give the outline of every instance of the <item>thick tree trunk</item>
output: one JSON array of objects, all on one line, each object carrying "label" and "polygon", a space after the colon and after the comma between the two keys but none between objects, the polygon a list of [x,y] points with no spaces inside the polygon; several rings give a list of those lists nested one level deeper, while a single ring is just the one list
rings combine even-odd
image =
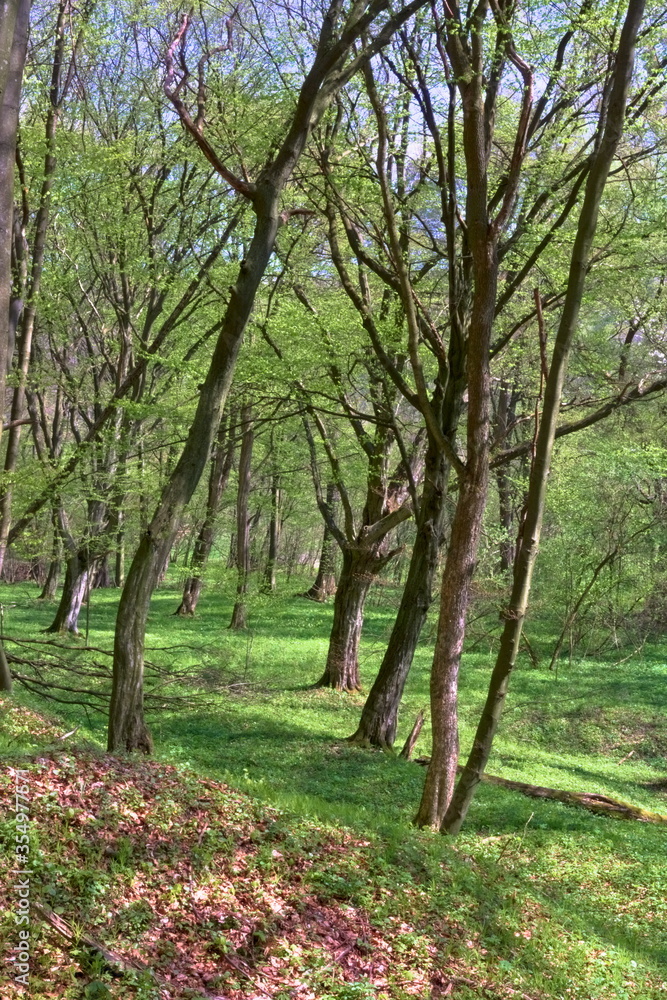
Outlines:
[{"label": "thick tree trunk", "polygon": [[203,573],[215,540],[215,522],[232,467],[234,452],[233,434],[234,428],[230,426],[229,437],[227,441],[227,421],[223,418],[220,425],[215,451],[212,457],[205,517],[196,539],[190,568],[191,572],[184,585],[182,600],[176,612],[180,616],[194,616],[199,598],[203,589]]},{"label": "thick tree trunk", "polygon": [[78,635],[78,619],[84,601],[89,591],[90,583],[90,575],[94,570],[94,564],[89,562],[86,549],[76,552],[67,559],[65,579],[59,605],[54,620],[45,631],[49,633],[69,632]]},{"label": "thick tree trunk", "polygon": [[245,404],[241,412],[242,440],[239,461],[237,509],[237,583],[236,600],[229,628],[237,631],[247,628],[247,614],[246,599],[250,566],[250,522],[248,514],[248,507],[251,485],[251,465],[254,440],[254,431],[252,419],[252,409],[250,404]]},{"label": "thick tree trunk", "polygon": [[623,129],[627,96],[634,62],[634,47],[644,11],[644,0],[630,0],[619,44],[604,134],[588,178],[571,259],[567,290],[546,386],[542,418],[539,427],[527,498],[525,519],[518,543],[510,602],[504,614],[505,623],[500,646],[488,693],[471,752],[442,824],[443,831],[454,834],[459,831],[489,758],[507,694],[510,677],[517,659],[530,592],[533,570],[539,546],[548,477],[569,354],[576,329],[590,255],[596,230],[600,203],[610,169]]},{"label": "thick tree trunk", "polygon": [[329,687],[344,691],[355,691],[361,688],[359,673],[358,653],[363,623],[365,601],[374,578],[386,563],[386,559],[377,557],[374,553],[349,546],[343,549],[343,564],[334,602],[334,616],[325,671],[317,686]]},{"label": "thick tree trunk", "polygon": [[[316,579],[310,588],[300,596],[323,603],[336,593],[335,562],[335,540],[326,522],[325,523],[321,552]],[[335,510],[337,498],[336,485],[330,482],[327,486],[326,503],[333,514]]]},{"label": "thick tree trunk", "polygon": [[399,707],[420,634],[432,600],[432,592],[445,525],[445,503],[449,468],[449,464],[434,445],[430,445],[426,457],[424,487],[420,505],[416,536],[406,582],[396,619],[380,669],[363,709],[359,725],[351,738],[351,742],[391,749],[395,741]]}]

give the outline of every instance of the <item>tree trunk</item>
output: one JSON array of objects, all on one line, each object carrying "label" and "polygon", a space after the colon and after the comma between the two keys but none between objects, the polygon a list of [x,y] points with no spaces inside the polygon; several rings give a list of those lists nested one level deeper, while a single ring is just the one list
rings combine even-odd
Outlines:
[{"label": "tree trunk", "polygon": [[193,617],[203,588],[203,572],[212,549],[215,536],[214,527],[220,505],[230,474],[234,456],[233,427],[229,427],[229,436],[227,432],[227,421],[223,418],[220,424],[216,446],[212,457],[208,488],[207,505],[204,520],[196,539],[190,568],[191,572],[185,582],[181,603],[175,613],[180,616]]},{"label": "tree trunk", "polygon": [[119,512],[117,521],[118,527],[115,540],[116,544],[115,550],[114,571],[114,586],[120,588],[123,586],[125,578],[125,542],[124,519],[122,512]]},{"label": "tree trunk", "polygon": [[499,503],[499,518],[502,534],[499,546],[500,561],[499,566],[501,572],[505,573],[510,570],[513,564],[515,551],[512,538],[513,520],[513,511],[511,485],[505,469],[501,467],[496,472],[496,479]]},{"label": "tree trunk", "polygon": [[53,533],[52,554],[48,570],[46,579],[38,599],[41,600],[53,600],[55,596],[57,589],[62,559],[62,539],[59,524],[59,516],[57,510],[54,510],[52,518],[53,526]]},{"label": "tree trunk", "polygon": [[444,534],[446,492],[450,466],[435,445],[430,445],[427,453],[423,493],[420,504],[416,535],[407,578],[396,619],[380,669],[364,706],[358,728],[349,740],[364,745],[391,748],[395,742],[399,707],[420,634],[432,600],[432,589],[438,565],[438,557]]},{"label": "tree trunk", "polygon": [[12,694],[13,684],[13,680],[2,641],[0,639],[0,691],[8,694]]},{"label": "tree trunk", "polygon": [[78,635],[78,619],[82,606],[90,587],[90,576],[94,569],[94,564],[88,560],[88,554],[86,549],[81,549],[67,559],[65,579],[59,605],[54,620],[45,631],[49,633],[69,632]]},{"label": "tree trunk", "polygon": [[230,542],[228,555],[226,565],[226,569],[233,569],[237,563],[237,539],[236,532],[232,532],[230,536]]},{"label": "tree trunk", "polygon": [[363,624],[365,603],[371,584],[395,553],[385,554],[385,538],[371,549],[348,544],[343,550],[343,564],[334,602],[334,614],[328,654],[325,670],[317,685],[344,691],[356,691],[361,689],[359,673],[358,652]]},{"label": "tree trunk", "polygon": [[623,129],[627,96],[634,63],[634,48],[644,9],[644,0],[630,0],[620,39],[603,137],[588,177],[572,253],[567,290],[546,386],[542,418],[539,427],[527,498],[525,519],[517,547],[511,598],[504,615],[505,625],[485,704],[470,755],[444,819],[443,830],[454,835],[459,831],[489,758],[519,649],[523,625],[528,605],[533,570],[539,545],[548,477],[559,412],[562,389],[572,342],[576,330],[590,254],[596,230],[600,203],[610,169]]},{"label": "tree trunk", "polygon": [[[12,303],[12,283],[11,252],[13,235],[15,154],[22,80],[27,48],[30,0],[2,0],[0,7],[0,438],[4,421],[6,375],[13,351],[13,344],[20,303]],[[12,690],[12,677],[0,636],[0,690],[9,694]]]},{"label": "tree trunk", "polygon": [[11,318],[12,283],[11,252],[13,233],[14,205],[14,175],[19,106],[27,47],[30,0],[2,0],[0,7],[0,412],[4,420],[6,372],[11,360],[11,346],[14,338],[16,314]]},{"label": "tree trunk", "polygon": [[[470,589],[475,567],[488,491],[490,436],[490,347],[495,308],[498,270],[496,227],[491,225],[487,204],[489,147],[487,141],[488,127],[479,64],[473,71],[460,47],[460,38],[448,36],[459,76],[464,64],[473,75],[459,83],[463,100],[463,133],[467,178],[466,216],[473,267],[474,290],[468,338],[467,359],[468,408],[466,426],[466,462],[459,474],[459,495],[452,523],[451,538],[443,575],[437,637],[431,676],[432,757],[415,823],[439,830],[453,792],[458,760],[458,676],[465,631]],[[481,50],[475,45],[475,60],[481,60]],[[472,30],[482,31],[480,22]]]},{"label": "tree trunk", "polygon": [[229,628],[237,631],[247,628],[247,617],[246,598],[250,568],[250,523],[248,513],[248,507],[251,485],[251,465],[254,440],[254,431],[252,419],[252,409],[250,404],[244,404],[241,415],[242,439],[239,461],[237,511],[237,585],[236,600]]},{"label": "tree trunk", "polygon": [[277,454],[274,441],[272,436],[272,444],[273,466],[271,484],[271,511],[268,536],[268,552],[262,591],[266,593],[273,593],[276,589],[276,569],[280,532],[280,518],[279,514],[281,498],[280,483],[280,475],[277,464]]},{"label": "tree trunk", "polygon": [[[335,541],[326,521],[325,523],[321,552],[316,579],[310,588],[300,596],[323,603],[336,593],[335,564]],[[330,482],[327,486],[326,504],[334,513],[337,497],[336,485]]]},{"label": "tree trunk", "polygon": [[[506,467],[502,466],[496,472],[496,480],[498,492],[499,510],[499,518],[502,535],[499,545],[500,571],[505,574],[512,566],[514,558],[512,490]],[[514,394],[504,381],[500,386],[496,416],[495,437],[497,441],[502,441],[507,445],[507,437],[510,427],[510,423],[514,417]]]},{"label": "tree trunk", "polygon": [[[46,149],[42,182],[38,209],[35,222],[35,233],[30,266],[30,277],[26,291],[26,303],[23,311],[17,370],[17,384],[13,392],[7,448],[5,456],[4,470],[9,479],[16,468],[18,460],[22,421],[25,404],[25,388],[30,361],[37,306],[37,299],[40,288],[50,215],[51,191],[56,169],[56,150],[55,141],[60,101],[63,95],[59,92],[63,67],[65,28],[67,21],[68,6],[64,0],[60,0],[56,25],[52,69],[51,87],[49,93],[50,102],[45,123],[45,137]],[[1,574],[8,543],[12,506],[12,489],[8,484],[0,496],[0,570]]]}]

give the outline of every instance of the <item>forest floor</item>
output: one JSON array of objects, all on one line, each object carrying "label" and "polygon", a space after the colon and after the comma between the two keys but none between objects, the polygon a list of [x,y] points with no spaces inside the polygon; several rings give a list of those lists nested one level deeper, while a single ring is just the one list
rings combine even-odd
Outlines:
[{"label": "forest floor", "polygon": [[[248,633],[229,633],[230,588],[210,586],[195,620],[173,618],[179,592],[166,585],[155,596],[148,630],[155,698],[149,718],[157,749],[153,760],[104,755],[104,717],[75,705],[48,705],[17,685],[16,698],[0,705],[3,889],[2,941],[7,952],[16,944],[11,879],[4,876],[13,858],[13,769],[27,768],[31,802],[31,900],[74,938],[68,941],[33,910],[30,1000],[201,1000],[273,997],[277,1000],[356,1000],[453,997],[459,1000],[599,1000],[667,997],[667,834],[665,827],[605,818],[556,802],[536,801],[495,785],[481,786],[462,834],[453,840],[410,827],[424,777],[424,769],[385,753],[362,750],[343,742],[355,727],[364,698],[311,688],[322,669],[331,610],[289,595],[301,588],[293,579],[279,597],[254,597]],[[510,779],[609,796],[667,814],[667,649],[647,645],[634,658],[621,649],[603,658],[567,659],[550,672],[546,638],[543,663],[520,662],[489,770]],[[55,609],[37,601],[34,586],[0,587],[6,637],[39,640]],[[471,738],[492,659],[493,634],[483,649],[464,656],[461,699],[463,753]],[[362,657],[363,683],[372,681],[392,619],[392,593],[378,589],[368,610]],[[427,699],[431,633],[428,628],[406,691],[399,736],[402,740]],[[95,591],[88,620],[90,647],[110,649],[117,591]],[[27,656],[73,656],[58,647],[20,646],[7,642],[8,651]],[[83,639],[68,638],[77,665],[105,662],[103,654],[82,652]],[[0,969],[0,997],[22,996],[6,961]],[[126,963],[124,971],[85,945],[91,938]],[[415,754],[430,752],[426,726]],[[169,686],[164,671],[187,674]],[[57,665],[42,676],[64,678]]]}]

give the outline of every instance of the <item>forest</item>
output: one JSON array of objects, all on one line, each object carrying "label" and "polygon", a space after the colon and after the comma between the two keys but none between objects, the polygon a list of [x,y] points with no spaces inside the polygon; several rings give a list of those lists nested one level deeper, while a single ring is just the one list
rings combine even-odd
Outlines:
[{"label": "forest", "polygon": [[662,0],[209,0],[182,7],[164,0],[0,0],[0,568],[1,997],[75,1000],[429,1000],[641,1000],[667,996],[667,11]]}]

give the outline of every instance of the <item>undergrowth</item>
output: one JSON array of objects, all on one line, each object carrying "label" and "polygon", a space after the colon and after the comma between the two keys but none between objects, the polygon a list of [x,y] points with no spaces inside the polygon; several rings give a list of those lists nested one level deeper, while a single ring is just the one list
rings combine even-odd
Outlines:
[{"label": "undergrowth", "polygon": [[[652,998],[667,994],[667,870],[664,828],[600,818],[556,802],[535,801],[496,786],[481,786],[463,833],[454,841],[411,828],[424,770],[387,753],[363,751],[342,741],[355,729],[363,698],[313,689],[325,652],[331,610],[287,595],[254,599],[248,633],[228,633],[231,595],[209,589],[194,620],[173,618],[178,593],[169,586],[156,593],[147,638],[159,667],[193,671],[193,680],[164,690],[186,701],[165,703],[148,718],[157,744],[155,762],[112,759],[103,754],[104,719],[77,706],[57,706],[56,729],[80,729],[62,745],[44,714],[44,702],[19,690],[0,727],[5,788],[12,786],[10,766],[28,766],[35,791],[34,850],[38,862],[34,888],[40,899],[85,933],[149,968],[119,977],[97,960],[69,949],[37,921],[31,998],[160,997],[394,998],[409,997]],[[575,660],[552,672],[521,659],[489,771],[506,777],[573,790],[607,794],[659,812],[667,812],[665,657],[656,646],[627,662]],[[463,658],[460,732],[465,753],[483,697],[493,652],[478,649]],[[28,587],[4,588],[7,634],[34,637],[53,615]],[[391,594],[369,608],[360,667],[367,685],[378,665],[392,620]],[[431,645],[420,647],[402,710],[402,736],[419,708],[427,706]],[[116,592],[94,592],[90,612],[90,644],[110,647]],[[429,753],[426,729],[415,753]],[[5,922],[6,939],[12,945],[12,924]]]}]

